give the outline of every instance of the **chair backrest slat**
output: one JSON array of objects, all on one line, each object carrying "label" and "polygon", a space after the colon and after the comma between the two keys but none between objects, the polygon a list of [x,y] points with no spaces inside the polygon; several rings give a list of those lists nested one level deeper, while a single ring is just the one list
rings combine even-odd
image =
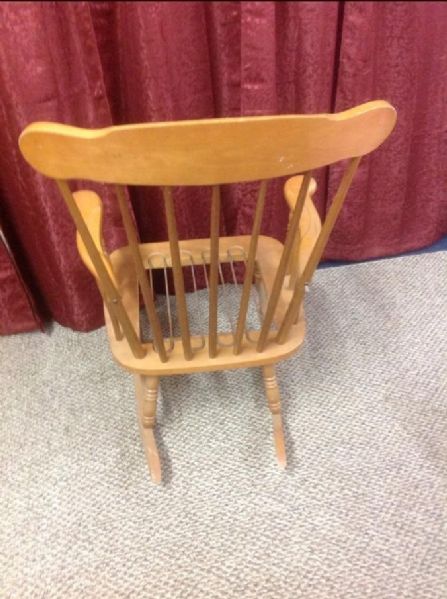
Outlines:
[{"label": "chair backrest slat", "polygon": [[349,162],[346,168],[337,190],[334,196],[324,222],[322,229],[303,273],[306,283],[310,282],[317,266],[321,258],[339,214],[354,177],[360,163],[361,157],[353,157]]},{"label": "chair backrest slat", "polygon": [[102,289],[101,283],[98,278],[97,282],[98,288],[104,303],[106,305],[107,309],[113,329],[116,341],[119,341],[123,339],[123,334],[119,322],[119,320],[115,312],[114,306],[108,301],[106,296]]},{"label": "chair backrest slat", "polygon": [[263,321],[257,344],[257,351],[262,353],[266,344],[268,335],[278,303],[291,253],[295,240],[305,200],[311,179],[311,172],[306,172],[302,183],[286,237],[283,251],[280,260],[268,302]]},{"label": "chair backrest slat", "polygon": [[255,263],[258,239],[260,233],[265,201],[268,180],[263,180],[260,185],[256,206],[249,248],[240,305],[233,350],[235,355],[239,354],[241,350],[244,330],[252,285],[255,267]]},{"label": "chair backrest slat", "polygon": [[160,322],[157,314],[153,297],[153,293],[148,280],[147,274],[142,261],[136,231],[128,206],[124,190],[121,185],[116,185],[116,192],[119,206],[135,270],[136,275],[143,299],[146,312],[152,331],[156,348],[161,361],[166,363],[167,359]]},{"label": "chair backrest slat", "polygon": [[217,320],[218,298],[219,268],[219,233],[220,211],[220,190],[219,186],[213,186],[211,201],[210,236],[210,263],[209,286],[209,354],[210,358],[214,358],[217,354]]},{"label": "chair backrest slat", "polygon": [[193,357],[190,334],[186,300],[184,288],[184,284],[177,229],[174,204],[171,187],[164,187],[163,192],[170,249],[177,309],[184,355],[186,360],[191,360]]},{"label": "chair backrest slat", "polygon": [[304,294],[305,285],[310,281],[321,258],[333,228],[353,179],[361,158],[359,157],[354,157],[349,162],[327,214],[324,224],[302,274],[296,283],[293,295],[276,337],[276,341],[281,344],[285,342],[287,338],[287,334],[291,326],[296,319]]},{"label": "chair backrest slat", "polygon": [[263,116],[123,125],[94,130],[84,129],[53,123],[33,123],[26,128],[19,140],[22,153],[37,170],[50,177],[61,179],[83,179],[116,184],[173,186],[178,185],[212,185],[244,181],[269,179],[309,171],[345,159],[366,154],[378,147],[392,129],[395,121],[395,110],[386,101],[373,101],[336,114]]},{"label": "chair backrest slat", "polygon": [[122,304],[120,296],[112,280],[102,259],[85,222],[74,199],[67,181],[63,180],[56,180],[57,184],[75,224],[78,232],[85,246],[91,261],[97,273],[100,284],[101,292],[105,295],[108,305],[114,305],[113,311],[118,319],[134,356],[138,358],[142,358],[146,355],[146,351],[138,338],[127,313]]}]

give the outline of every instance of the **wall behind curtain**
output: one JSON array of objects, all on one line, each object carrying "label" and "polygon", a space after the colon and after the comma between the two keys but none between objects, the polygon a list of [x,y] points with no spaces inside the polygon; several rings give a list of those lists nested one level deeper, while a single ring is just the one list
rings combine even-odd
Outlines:
[{"label": "wall behind curtain", "polygon": [[[398,110],[398,124],[392,136],[377,152],[363,161],[327,250],[325,258],[355,260],[393,254],[430,244],[447,232],[446,180],[446,73],[447,5],[443,3],[395,2],[122,2],[2,3],[0,9],[0,186],[3,218],[14,235],[13,251],[41,315],[78,330],[89,330],[103,324],[100,298],[91,277],[76,255],[74,227],[53,183],[34,173],[18,154],[17,139],[22,129],[33,120],[57,121],[87,127],[144,121],[286,113],[331,112],[375,98],[388,99]],[[208,236],[209,189],[178,189],[175,195],[181,237]],[[223,189],[222,234],[239,234],[249,232],[257,185],[246,184]],[[129,193],[142,241],[167,238],[159,191],[134,188]],[[272,183],[262,232],[283,239],[288,214],[281,196],[281,182]],[[123,233],[114,198],[108,189],[100,188],[105,204],[105,238],[109,250],[123,242]],[[317,207],[323,217],[340,174],[337,167],[318,173]],[[7,306],[0,319],[8,319]]]}]

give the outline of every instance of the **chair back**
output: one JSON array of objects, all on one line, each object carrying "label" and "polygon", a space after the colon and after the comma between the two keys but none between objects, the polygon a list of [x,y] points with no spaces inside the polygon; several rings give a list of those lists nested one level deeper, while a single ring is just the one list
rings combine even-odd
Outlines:
[{"label": "chair back", "polygon": [[[305,288],[320,260],[361,158],[378,147],[392,131],[397,117],[394,108],[385,101],[373,101],[337,114],[293,115],[213,119],[115,126],[101,129],[84,129],[61,124],[40,122],[29,125],[20,136],[19,145],[24,158],[39,172],[56,181],[76,226],[81,244],[85,249],[105,302],[114,323],[116,334],[125,336],[135,357],[144,358],[149,348],[140,340],[122,303],[119,288],[110,262],[101,242],[100,217],[93,228],[84,217],[90,206],[81,208],[70,188],[69,181],[78,179],[114,184],[136,274],[151,328],[156,352],[163,363],[169,359],[136,232],[126,199],[125,185],[162,186],[163,192],[173,277],[184,358],[191,361],[194,354],[191,338],[182,267],[187,263],[180,249],[172,190],[173,186],[211,186],[210,203],[209,276],[209,312],[208,353],[211,360],[219,351],[217,324],[218,317],[220,185],[248,181],[260,182],[251,236],[245,261],[245,272],[236,327],[232,339],[234,354],[243,352],[243,340],[251,288],[256,267],[256,258],[268,179],[300,173],[304,175],[255,343],[257,352],[262,352],[269,342],[284,343],[289,330],[297,318]],[[294,285],[289,304],[278,329],[272,338],[271,329],[296,237],[313,170],[347,159],[346,169],[306,266]]]}]

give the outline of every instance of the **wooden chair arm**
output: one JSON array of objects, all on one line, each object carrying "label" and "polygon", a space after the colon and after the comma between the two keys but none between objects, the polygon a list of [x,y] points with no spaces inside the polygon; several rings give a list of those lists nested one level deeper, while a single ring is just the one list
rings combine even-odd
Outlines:
[{"label": "wooden chair arm", "polygon": [[[101,258],[114,286],[118,291],[118,285],[111,264],[109,257],[105,249],[102,235],[103,207],[100,197],[94,192],[90,190],[81,190],[73,193],[73,198],[78,208]],[[121,340],[123,336],[117,313],[113,306],[108,301],[97,272],[79,232],[77,232],[76,237],[77,248],[82,261],[94,277],[102,297],[111,321],[116,339]]]},{"label": "wooden chair arm", "polygon": [[[317,188],[317,184],[315,180],[311,179],[307,196],[306,196],[299,226],[299,231],[293,247],[287,271],[287,277],[285,283],[288,288],[293,288],[296,281],[303,272],[322,227],[320,218],[312,200],[312,198]],[[290,210],[290,215],[293,212],[303,180],[303,175],[298,175],[288,179],[284,186],[284,196]]]},{"label": "wooden chair arm", "polygon": [[[103,206],[100,198],[94,191],[88,190],[81,190],[73,193],[74,200],[79,210],[105,266],[116,288],[118,287],[115,276],[112,269],[108,255],[105,250],[102,234]],[[100,285],[99,278],[86,248],[78,231],[76,238],[78,252],[84,264],[95,278],[102,293]]]}]

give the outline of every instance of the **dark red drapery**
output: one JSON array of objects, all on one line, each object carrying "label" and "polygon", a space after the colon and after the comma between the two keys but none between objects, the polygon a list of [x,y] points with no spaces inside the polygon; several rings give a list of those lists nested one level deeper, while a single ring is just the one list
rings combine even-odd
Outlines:
[{"label": "dark red drapery", "polygon": [[[326,258],[356,260],[398,253],[430,244],[447,232],[446,174],[447,170],[446,141],[447,4],[440,2],[113,2],[18,3],[0,3],[0,184],[2,216],[15,241],[11,248],[25,272],[16,273],[16,280],[28,284],[40,314],[78,330],[89,330],[102,324],[101,302],[93,280],[76,255],[74,228],[54,185],[32,171],[18,153],[17,139],[23,127],[35,120],[60,121],[88,128],[120,123],[261,114],[327,112],[344,109],[370,99],[385,98],[398,109],[398,126],[383,147],[363,161],[327,249]],[[179,190],[176,195],[181,237],[208,236],[208,190]],[[248,233],[254,206],[254,186],[246,184],[224,190],[222,234]],[[133,189],[130,197],[143,241],[167,238],[158,191]],[[264,232],[282,239],[288,215],[277,183],[272,185],[263,225]],[[110,250],[123,242],[123,231],[113,196],[104,188],[106,241]],[[338,168],[319,174],[318,208],[323,216],[338,179]],[[20,298],[9,292],[2,304],[1,331],[21,330],[9,319],[20,307]]]}]

